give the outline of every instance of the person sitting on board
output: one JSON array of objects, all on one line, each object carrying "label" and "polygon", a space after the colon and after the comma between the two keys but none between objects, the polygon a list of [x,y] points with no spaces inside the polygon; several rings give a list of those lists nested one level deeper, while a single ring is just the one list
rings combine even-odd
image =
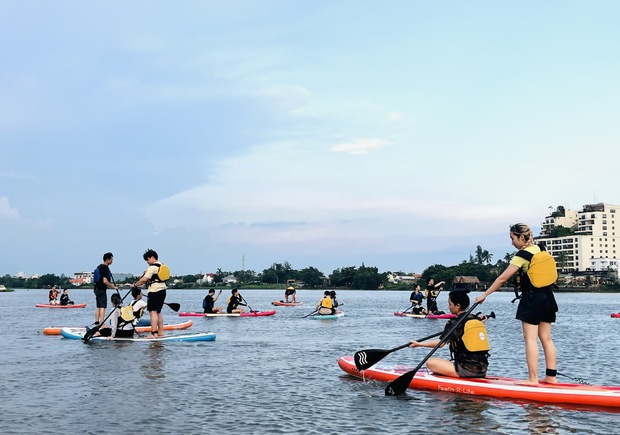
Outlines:
[{"label": "person sitting on board", "polygon": [[436,301],[438,296],[442,289],[441,287],[445,284],[445,281],[442,281],[436,284],[431,276],[426,279],[427,285],[425,292],[425,296],[427,300],[427,312],[430,314],[444,314],[444,312],[438,310],[437,303]]},{"label": "person sitting on board", "polygon": [[290,286],[285,290],[285,299],[286,303],[289,303],[289,296],[292,297],[292,302],[294,303],[298,302],[296,300],[296,290],[294,287]]},{"label": "person sitting on board", "polygon": [[134,320],[133,315],[129,318],[124,318],[122,311],[123,306],[121,298],[118,293],[113,293],[111,296],[111,301],[113,309],[109,316],[110,322],[110,327],[101,328],[99,331],[100,335],[108,339],[117,338],[133,338],[135,330],[132,322]]},{"label": "person sitting on board", "polygon": [[134,317],[133,323],[135,327],[139,324],[145,310],[148,304],[143,300],[143,295],[141,291],[141,288],[137,287],[133,287],[131,291],[133,299],[130,305],[133,309]]},{"label": "person sitting on board", "polygon": [[333,308],[336,309],[340,304],[336,296],[336,292],[332,290],[331,292],[330,290],[330,296],[332,300],[333,304]]},{"label": "person sitting on board", "polygon": [[49,304],[52,305],[58,305],[58,291],[55,285],[54,285],[49,292]]},{"label": "person sitting on board", "polygon": [[214,304],[222,293],[222,291],[220,288],[218,295],[214,297],[215,289],[210,289],[207,296],[203,299],[203,308],[205,314],[213,313],[218,314],[222,312],[222,307],[215,307]]},{"label": "person sitting on board", "polygon": [[340,313],[342,311],[335,309],[332,298],[329,290],[324,291],[324,296],[322,300],[317,304],[316,309],[319,315],[331,315]]},{"label": "person sitting on board", "polygon": [[[486,319],[486,315],[482,320],[471,313],[448,338],[451,355],[451,360],[435,357],[429,358],[426,364],[431,373],[452,377],[471,378],[485,378],[488,366],[489,347],[487,333],[483,323]],[[448,321],[445,327],[444,332],[439,339],[426,342],[411,341],[409,347],[414,348],[419,346],[433,348],[437,346],[457,321],[465,315],[470,302],[467,291],[451,291],[448,300],[450,312],[458,316]]]},{"label": "person sitting on board", "polygon": [[228,314],[237,313],[241,314],[245,312],[245,309],[240,305],[247,305],[243,301],[242,297],[239,294],[238,289],[234,288],[236,289],[232,289],[231,295],[228,300],[227,311]]},{"label": "person sitting on board", "polygon": [[423,303],[424,296],[421,292],[421,287],[417,283],[414,289],[410,296],[410,303],[412,304],[411,311],[412,314],[422,314],[426,316],[427,312],[423,307],[422,303]]},{"label": "person sitting on board", "polygon": [[68,294],[67,289],[63,289],[62,294],[60,298],[60,305],[65,306],[70,305],[74,305],[74,303],[71,299],[70,301]]}]

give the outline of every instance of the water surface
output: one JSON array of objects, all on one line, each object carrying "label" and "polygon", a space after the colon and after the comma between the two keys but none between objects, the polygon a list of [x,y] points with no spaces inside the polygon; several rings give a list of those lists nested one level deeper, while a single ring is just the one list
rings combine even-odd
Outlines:
[{"label": "water surface", "polygon": [[[337,367],[338,358],[364,348],[390,348],[442,330],[444,320],[398,318],[392,313],[407,308],[409,292],[339,291],[346,317],[333,321],[317,321],[304,318],[321,298],[322,291],[299,290],[297,298],[306,304],[298,307],[276,307],[276,316],[255,318],[192,318],[194,325],[189,331],[216,332],[217,341],[201,343],[145,343],[83,342],[42,335],[44,326],[82,326],[94,321],[94,296],[91,290],[71,290],[71,297],[76,303],[87,302],[86,309],[53,310],[33,307],[47,300],[47,290],[17,290],[12,293],[0,293],[0,364],[4,371],[0,387],[0,433],[108,434],[133,429],[146,433],[356,434],[449,432],[454,433],[615,433],[619,416],[615,413],[586,411],[555,406],[411,390],[404,396],[386,398],[382,382],[366,382],[349,377]],[[582,378],[593,384],[620,385],[620,373],[617,369],[619,319],[611,319],[610,313],[620,311],[617,294],[566,293],[556,294],[561,311],[552,333],[558,350],[558,370],[566,375]],[[514,319],[516,304],[511,304],[512,293],[494,293],[480,308],[486,313],[494,310],[498,318],[487,323],[492,348],[489,374],[525,378],[527,374],[520,323]],[[169,290],[168,302],[180,302],[182,311],[200,311],[205,292],[193,290]],[[282,290],[241,290],[253,309],[272,309],[270,301],[283,298]],[[430,349],[405,349],[389,355],[383,362],[416,366]],[[164,313],[166,323],[185,320],[166,307]],[[440,294],[439,307],[447,312],[447,294]],[[449,352],[444,347],[435,355],[447,357]],[[540,373],[545,372],[541,354]]]}]

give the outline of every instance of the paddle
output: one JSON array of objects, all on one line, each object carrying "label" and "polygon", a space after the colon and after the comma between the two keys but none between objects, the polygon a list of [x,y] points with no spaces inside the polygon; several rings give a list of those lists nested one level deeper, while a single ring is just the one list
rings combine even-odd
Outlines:
[{"label": "paddle", "polygon": [[[410,342],[388,350],[378,349],[368,349],[359,351],[354,354],[354,358],[355,364],[358,370],[364,370],[372,366],[391,353],[398,350],[408,347],[411,343]],[[415,341],[421,342],[441,335],[443,331],[417,340]]]},{"label": "paddle", "polygon": [[243,296],[239,295],[240,298],[250,310],[251,313],[255,313],[258,311],[253,310],[251,306],[248,303]]},{"label": "paddle", "polygon": [[[409,347],[410,343],[409,343],[387,350],[377,349],[368,349],[356,352],[354,355],[355,364],[358,370],[364,370],[372,366],[391,353],[404,348]],[[415,341],[421,342],[441,335],[443,331],[417,340]],[[493,310],[490,314],[486,315],[487,318],[497,318]],[[483,313],[480,312],[476,314],[476,317]]]},{"label": "paddle", "polygon": [[414,304],[411,304],[409,307],[401,312],[403,314],[408,312],[408,310],[412,309],[414,306]]},{"label": "paddle", "polygon": [[316,309],[312,312],[304,316],[299,317],[301,318],[306,318],[315,314],[320,310],[318,308]]},{"label": "paddle", "polygon": [[[180,308],[180,304],[178,303],[168,303],[164,302],[164,304],[170,307],[173,311],[178,312]],[[148,299],[148,294],[146,294],[145,295]]]},{"label": "paddle", "polygon": [[[105,322],[118,307],[116,305],[99,325],[95,325],[94,327],[86,331],[86,332],[82,338],[83,341],[86,342],[90,340],[99,330],[105,323]],[[121,303],[131,292],[131,290],[130,289],[121,299]],[[118,288],[117,291],[118,293]]]},{"label": "paddle", "polygon": [[444,337],[414,369],[402,375],[389,383],[385,390],[385,395],[399,395],[405,392],[413,379],[416,373],[433,354],[438,349],[447,341],[450,336],[467,317],[472,313],[474,309],[480,302],[476,302],[470,307],[466,313],[457,320]]}]

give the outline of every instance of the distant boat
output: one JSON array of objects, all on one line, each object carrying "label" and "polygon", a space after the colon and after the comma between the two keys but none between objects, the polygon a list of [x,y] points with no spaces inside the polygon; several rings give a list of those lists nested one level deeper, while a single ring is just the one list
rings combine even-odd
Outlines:
[{"label": "distant boat", "polygon": [[0,285],[0,292],[11,292],[15,290],[12,289],[7,289],[4,285]]}]

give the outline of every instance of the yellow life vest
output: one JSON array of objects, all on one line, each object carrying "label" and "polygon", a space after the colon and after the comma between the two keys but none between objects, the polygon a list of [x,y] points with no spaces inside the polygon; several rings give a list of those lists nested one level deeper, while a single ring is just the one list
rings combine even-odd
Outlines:
[{"label": "yellow life vest", "polygon": [[321,308],[324,308],[333,309],[333,301],[331,297],[329,296],[325,296],[321,302]]}]

